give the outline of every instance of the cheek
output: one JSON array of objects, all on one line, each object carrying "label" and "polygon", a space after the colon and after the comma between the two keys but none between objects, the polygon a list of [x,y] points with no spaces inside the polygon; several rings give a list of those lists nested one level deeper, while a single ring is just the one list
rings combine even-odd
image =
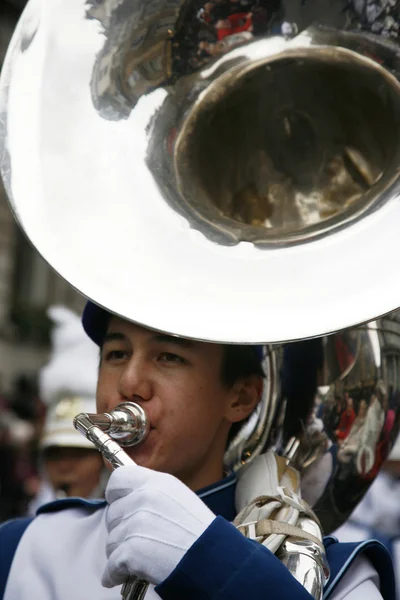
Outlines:
[{"label": "cheek", "polygon": [[193,394],[194,398],[193,404],[200,413],[207,417],[218,418],[224,415],[228,398],[227,390],[220,384],[219,380],[216,381],[209,378],[206,385],[199,385],[195,393]]},{"label": "cheek", "polygon": [[115,394],[118,388],[118,382],[115,374],[104,369],[100,368],[97,385],[96,394],[96,403],[98,412],[106,412],[108,408],[110,398]]},{"label": "cheek", "polygon": [[165,422],[168,423],[168,428],[172,430],[179,428],[187,432],[196,437],[203,436],[206,430],[211,431],[218,427],[224,415],[225,409],[226,396],[217,385],[205,385],[194,385],[192,380],[191,385],[184,385],[181,389],[172,391],[169,395],[169,401],[166,410],[168,417]]}]

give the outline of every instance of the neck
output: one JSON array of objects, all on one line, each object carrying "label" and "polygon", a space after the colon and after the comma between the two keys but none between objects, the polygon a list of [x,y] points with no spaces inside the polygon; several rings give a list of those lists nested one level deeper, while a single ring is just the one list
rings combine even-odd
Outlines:
[{"label": "neck", "polygon": [[230,423],[222,425],[208,446],[204,451],[202,457],[185,472],[177,473],[174,475],[179,479],[193,491],[197,491],[216,483],[224,478],[224,465],[223,461],[226,447]]},{"label": "neck", "polygon": [[223,461],[226,443],[223,439],[222,443],[214,443],[204,454],[201,460],[189,470],[175,475],[179,479],[193,491],[197,491],[208,486],[218,482],[224,477],[224,466]]},{"label": "neck", "polygon": [[222,463],[213,468],[201,469],[196,472],[197,473],[178,476],[178,478],[193,491],[197,491],[220,481],[224,476],[224,471]]}]

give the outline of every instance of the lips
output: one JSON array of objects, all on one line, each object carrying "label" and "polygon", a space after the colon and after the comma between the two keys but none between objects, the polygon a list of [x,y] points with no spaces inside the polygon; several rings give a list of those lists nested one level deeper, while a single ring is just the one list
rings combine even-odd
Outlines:
[{"label": "lips", "polygon": [[147,416],[149,427],[149,431],[155,429],[156,429],[156,425],[154,421],[154,419],[150,418],[150,416],[147,412]]},{"label": "lips", "polygon": [[149,437],[152,432],[156,430],[156,428],[154,426],[150,426],[149,429],[147,436],[145,438],[142,443],[146,442],[146,441]]}]

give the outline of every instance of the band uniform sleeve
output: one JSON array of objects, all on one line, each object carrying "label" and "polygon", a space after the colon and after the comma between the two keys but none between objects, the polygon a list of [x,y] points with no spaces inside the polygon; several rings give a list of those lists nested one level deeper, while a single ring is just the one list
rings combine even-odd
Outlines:
[{"label": "band uniform sleeve", "polygon": [[295,579],[284,565],[268,550],[258,543],[247,539],[232,525],[221,517],[217,517],[198,540],[192,546],[168,578],[156,587],[156,591],[163,600],[191,599],[196,600],[214,599],[223,600],[242,600],[247,597],[253,600],[304,600],[311,600],[311,595]]}]

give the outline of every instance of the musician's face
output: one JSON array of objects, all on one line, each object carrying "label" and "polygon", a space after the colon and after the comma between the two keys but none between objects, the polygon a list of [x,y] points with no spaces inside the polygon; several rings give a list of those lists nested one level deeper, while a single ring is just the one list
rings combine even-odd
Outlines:
[{"label": "musician's face", "polygon": [[46,475],[51,485],[56,493],[62,492],[67,496],[76,497],[89,498],[99,484],[102,471],[104,467],[100,454],[95,450],[85,448],[65,447],[52,446],[44,450],[44,462]]},{"label": "musician's face", "polygon": [[148,437],[140,445],[127,449],[130,456],[140,465],[175,475],[193,489],[198,489],[219,480],[222,475],[222,461],[228,432],[232,423],[243,420],[253,409],[259,398],[259,385],[239,379],[231,388],[226,387],[221,380],[221,369],[223,350],[222,345],[196,342],[157,333],[117,318],[112,318],[102,348],[97,394],[97,407],[99,412],[107,412],[123,401],[133,401],[141,405],[148,414],[151,429]]}]

